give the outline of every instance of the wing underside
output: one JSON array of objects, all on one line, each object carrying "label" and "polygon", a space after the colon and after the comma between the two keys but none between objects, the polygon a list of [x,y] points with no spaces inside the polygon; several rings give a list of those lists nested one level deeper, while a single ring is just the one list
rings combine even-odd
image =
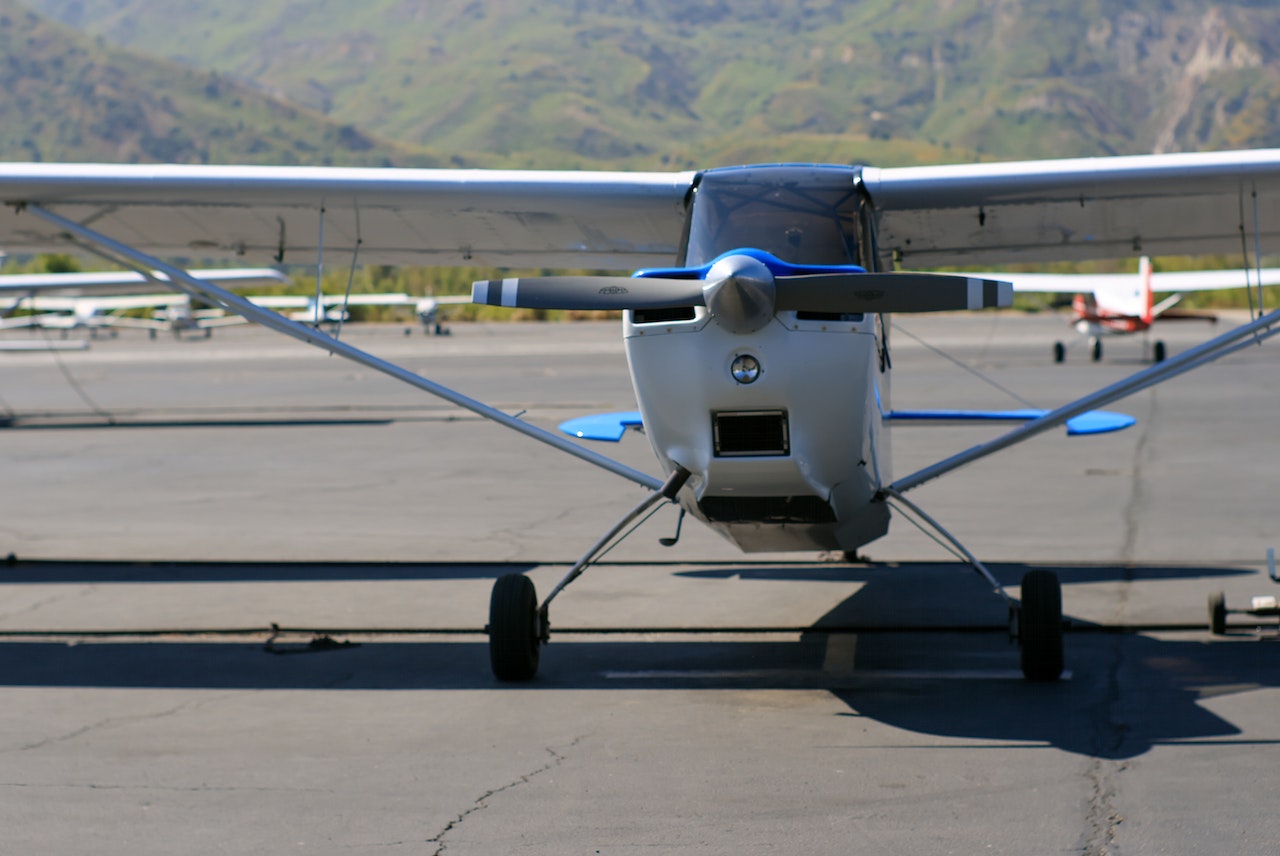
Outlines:
[{"label": "wing underside", "polygon": [[23,203],[36,204],[130,246],[165,258],[234,258],[263,263],[315,264],[323,244],[325,261],[343,261],[357,251],[361,262],[401,264],[631,269],[674,259],[683,227],[685,198],[694,173],[565,172],[79,164],[4,164],[0,166],[0,246],[11,253],[67,250],[60,230],[22,212]]},{"label": "wing underside", "polygon": [[1133,257],[1137,255],[1240,254],[1243,232],[1251,259],[1256,244],[1263,253],[1280,246],[1280,149],[1230,152],[1078,159],[864,170],[860,179],[877,212],[877,244],[884,260],[914,267]]}]

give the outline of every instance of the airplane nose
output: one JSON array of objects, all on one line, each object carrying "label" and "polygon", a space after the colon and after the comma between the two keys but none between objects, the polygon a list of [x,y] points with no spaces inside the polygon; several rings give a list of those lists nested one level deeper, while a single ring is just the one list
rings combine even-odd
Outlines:
[{"label": "airplane nose", "polygon": [[708,272],[703,287],[704,301],[715,321],[730,332],[737,334],[749,334],[764,327],[775,314],[776,288],[774,276],[767,266],[758,260],[746,255],[733,255],[717,261]]}]

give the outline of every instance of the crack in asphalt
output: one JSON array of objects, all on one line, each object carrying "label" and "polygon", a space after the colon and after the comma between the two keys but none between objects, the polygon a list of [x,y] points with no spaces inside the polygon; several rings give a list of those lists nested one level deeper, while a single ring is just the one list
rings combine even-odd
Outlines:
[{"label": "crack in asphalt", "polygon": [[146,714],[107,717],[72,730],[63,734],[48,737],[44,739],[5,750],[0,750],[0,754],[15,752],[25,752],[76,739],[88,733],[121,724],[131,724],[168,718],[216,702],[219,698],[206,698],[182,703],[170,708]]},{"label": "crack in asphalt", "polygon": [[[1123,665],[1123,638],[1112,641],[1112,655],[1108,664],[1106,691],[1093,709],[1094,756],[1085,774],[1090,786],[1084,846],[1081,851],[1084,856],[1111,856],[1114,852],[1117,832],[1124,819],[1117,806],[1121,774],[1130,768],[1129,762],[1115,760],[1129,733],[1129,726],[1119,719],[1116,712],[1121,700],[1120,672]],[[1155,390],[1150,393],[1151,410],[1134,449],[1130,496],[1124,510],[1125,535],[1120,555],[1124,576],[1118,591],[1114,615],[1116,622],[1124,622],[1134,578],[1132,564],[1137,544],[1140,513],[1146,498],[1143,481],[1144,465],[1147,459],[1153,432],[1158,421],[1159,399]]]},{"label": "crack in asphalt", "polygon": [[1148,454],[1148,446],[1159,417],[1159,397],[1153,389],[1150,394],[1151,407],[1149,416],[1144,422],[1134,453],[1131,483],[1131,494],[1124,511],[1125,536],[1120,555],[1121,561],[1127,564],[1132,562],[1135,552],[1139,525],[1138,520],[1140,511],[1145,500],[1145,492],[1143,486],[1143,463]]},{"label": "crack in asphalt", "polygon": [[[517,779],[486,791],[476,798],[472,806],[447,823],[436,835],[426,839],[424,843],[437,845],[431,856],[441,856],[447,847],[444,838],[472,815],[487,807],[487,801],[497,795],[528,783],[532,779],[556,768],[565,761],[567,756],[551,747],[543,747],[551,759],[533,771],[520,775]],[[563,748],[567,751],[578,745],[585,737],[580,736]]]},{"label": "crack in asphalt", "polygon": [[0,619],[7,620],[37,612],[49,606],[68,600],[85,597],[94,594],[99,588],[95,585],[85,585],[71,589],[61,588],[56,592],[44,598],[28,604],[19,609],[7,610],[0,612]]},{"label": "crack in asphalt", "polygon": [[1090,786],[1084,846],[1081,851],[1084,856],[1112,856],[1118,829],[1124,819],[1117,806],[1120,787],[1120,776],[1131,767],[1129,762],[1116,760],[1131,728],[1118,718],[1116,712],[1121,700],[1121,685],[1120,674],[1123,664],[1123,639],[1116,638],[1112,644],[1112,656],[1108,665],[1106,691],[1093,709],[1093,758],[1085,774]]}]

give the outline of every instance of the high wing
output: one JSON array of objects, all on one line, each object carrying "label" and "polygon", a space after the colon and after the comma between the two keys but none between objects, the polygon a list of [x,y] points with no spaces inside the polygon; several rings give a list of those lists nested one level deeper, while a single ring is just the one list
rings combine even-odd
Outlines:
[{"label": "high wing", "polygon": [[0,246],[11,252],[66,251],[67,245],[57,228],[20,212],[21,202],[38,204],[137,249],[170,258],[231,257],[278,263],[313,264],[323,243],[325,260],[341,260],[358,251],[359,261],[399,264],[629,269],[670,262],[676,255],[684,224],[684,201],[696,173],[655,173],[373,169],[341,168],[17,163],[0,165],[0,198],[9,208],[0,215]]},{"label": "high wing", "polygon": [[[325,259],[337,260],[356,252],[362,262],[626,270],[675,262],[681,250],[687,198],[700,179],[698,172],[642,173],[575,171],[430,170],[279,167],[15,163],[0,166],[0,245],[12,253],[67,249],[61,230],[22,212],[23,203],[36,204],[146,253],[179,258],[229,257],[310,265],[323,244]],[[1267,248],[1280,240],[1280,149],[1247,151],[893,168],[849,168],[850,182],[871,206],[882,269],[899,262],[915,267],[1171,254],[1239,252],[1242,234]]]},{"label": "high wing", "polygon": [[1074,159],[883,169],[863,168],[860,180],[877,212],[877,244],[881,257],[913,267],[1130,257],[1136,255],[1240,253],[1241,234],[1264,249],[1280,245],[1280,149],[1226,152]]}]

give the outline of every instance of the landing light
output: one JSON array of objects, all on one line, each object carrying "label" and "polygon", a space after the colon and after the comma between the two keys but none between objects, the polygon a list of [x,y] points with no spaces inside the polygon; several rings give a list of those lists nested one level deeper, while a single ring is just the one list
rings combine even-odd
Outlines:
[{"label": "landing light", "polygon": [[741,354],[733,359],[731,366],[731,373],[736,382],[743,384],[749,384],[758,379],[761,369],[759,361],[754,357],[748,354]]}]

